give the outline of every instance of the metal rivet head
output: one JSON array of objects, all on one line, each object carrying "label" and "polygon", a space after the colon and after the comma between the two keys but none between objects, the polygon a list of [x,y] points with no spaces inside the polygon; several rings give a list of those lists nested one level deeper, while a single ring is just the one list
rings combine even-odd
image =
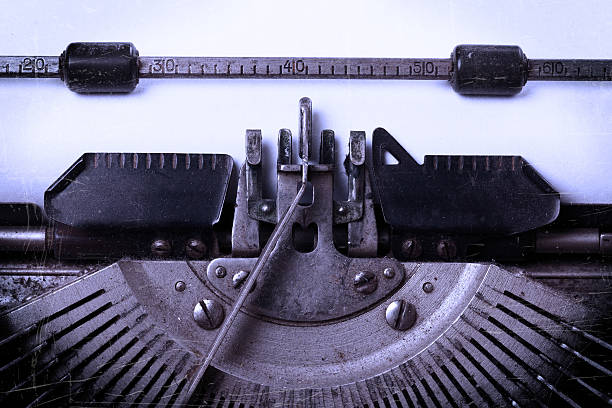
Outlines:
[{"label": "metal rivet head", "polygon": [[457,248],[455,244],[452,240],[448,239],[442,239],[438,244],[436,249],[439,257],[444,260],[449,261],[455,258],[457,254]]},{"label": "metal rivet head", "polygon": [[395,275],[395,272],[393,268],[385,268],[383,271],[383,276],[388,279],[392,279]]},{"label": "metal rivet head", "polygon": [[270,205],[266,203],[262,203],[259,208],[261,212],[265,214],[269,213],[271,209]]},{"label": "metal rivet head", "polygon": [[215,270],[215,276],[218,278],[223,278],[226,276],[227,272],[225,267],[221,266],[217,266]]},{"label": "metal rivet head", "polygon": [[249,273],[250,272],[242,270],[232,276],[232,286],[237,289],[244,283],[248,277]]},{"label": "metal rivet head", "polygon": [[169,242],[169,241],[162,239],[156,239],[158,240],[154,240],[151,244],[151,251],[153,255],[157,256],[164,257],[169,255],[171,251],[171,246]]},{"label": "metal rivet head", "polygon": [[407,259],[415,259],[421,256],[422,252],[422,246],[420,241],[412,238],[408,238],[403,241],[400,248],[401,256]]},{"label": "metal rivet head", "polygon": [[183,292],[186,288],[186,286],[185,282],[181,281],[177,281],[175,284],[175,290],[178,292]]},{"label": "metal rivet head", "polygon": [[337,213],[342,214],[346,211],[345,207],[344,206],[340,206],[338,207],[337,208]]},{"label": "metal rivet head", "polygon": [[192,259],[200,259],[205,256],[207,252],[207,248],[205,244],[201,240],[197,239],[189,239],[186,244],[185,250],[188,257]]},{"label": "metal rivet head", "polygon": [[375,274],[372,273],[372,272],[366,271],[356,273],[354,280],[354,288],[358,293],[369,294],[373,292],[377,289],[378,284],[378,280]]},{"label": "metal rivet head", "polygon": [[193,314],[194,319],[197,324],[204,329],[211,330],[218,328],[224,320],[224,310],[222,306],[218,301],[205,299],[196,304]]},{"label": "metal rivet head", "polygon": [[396,300],[387,307],[385,315],[387,323],[395,330],[404,331],[410,329],[416,322],[417,315],[415,306],[404,300]]},{"label": "metal rivet head", "polygon": [[430,282],[425,282],[422,287],[423,291],[426,293],[431,293],[434,289],[434,285]]}]

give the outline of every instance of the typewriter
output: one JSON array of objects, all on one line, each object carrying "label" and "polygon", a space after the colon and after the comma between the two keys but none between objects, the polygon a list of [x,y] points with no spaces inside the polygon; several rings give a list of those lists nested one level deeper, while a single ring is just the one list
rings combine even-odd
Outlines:
[{"label": "typewriter", "polygon": [[[610,405],[611,351],[609,316],[611,308],[612,204],[563,204],[557,191],[521,156],[426,156],[422,164],[384,128],[338,136],[330,129],[313,136],[311,99],[299,100],[298,135],[285,128],[278,131],[276,162],[266,163],[261,130],[245,130],[245,163],[238,169],[230,155],[199,153],[84,153],[44,193],[44,209],[33,203],[0,203],[0,262],[2,304],[0,346],[0,403],[4,406],[46,406],[377,407],[550,406],[589,407]],[[276,169],[276,194],[265,193],[263,164]],[[458,65],[450,66],[459,90],[480,86],[457,80]],[[478,92],[494,93],[499,80],[492,77]],[[346,178],[347,195],[338,197],[336,177]],[[337,158],[336,143],[348,143],[347,157]],[[87,90],[87,83],[79,79],[68,83],[76,91]],[[320,151],[313,152],[313,137],[320,137]],[[132,49],[115,47],[113,52],[134,54]]]}]

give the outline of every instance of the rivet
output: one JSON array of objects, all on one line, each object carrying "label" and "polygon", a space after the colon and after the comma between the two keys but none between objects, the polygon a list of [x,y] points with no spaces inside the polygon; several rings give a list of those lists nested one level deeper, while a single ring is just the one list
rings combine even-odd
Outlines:
[{"label": "rivet", "polygon": [[185,249],[187,256],[192,259],[201,259],[206,255],[207,251],[207,246],[202,241],[198,239],[192,238],[187,241]]},{"label": "rivet", "polygon": [[422,252],[422,246],[419,240],[411,238],[408,238],[403,241],[400,248],[400,252],[403,257],[410,260],[415,259],[421,256]]},{"label": "rivet", "polygon": [[455,244],[452,240],[448,239],[442,239],[438,244],[436,249],[439,257],[445,261],[449,261],[455,258],[457,254],[457,248]]},{"label": "rivet", "polygon": [[373,292],[377,289],[378,284],[378,280],[375,274],[371,272],[367,271],[363,271],[357,273],[354,278],[354,288],[357,292],[365,294],[369,294]]},{"label": "rivet", "polygon": [[426,293],[431,293],[434,289],[434,285],[430,282],[425,282],[422,287],[423,291]]},{"label": "rivet", "polygon": [[233,275],[232,280],[232,286],[237,289],[244,283],[248,277],[249,273],[250,272],[242,270]]},{"label": "rivet", "polygon": [[151,250],[152,254],[156,256],[165,257],[169,255],[171,251],[171,247],[170,242],[164,239],[156,239],[158,240],[154,240],[151,244]]},{"label": "rivet", "polygon": [[388,279],[392,279],[395,275],[395,272],[393,268],[385,268],[383,271],[383,276]]},{"label": "rivet", "polygon": [[262,203],[260,206],[260,211],[265,214],[267,214],[269,211],[270,213],[271,207],[266,203]]},{"label": "rivet", "polygon": [[218,278],[223,278],[226,276],[227,272],[225,267],[221,266],[217,266],[215,269],[215,276]]}]

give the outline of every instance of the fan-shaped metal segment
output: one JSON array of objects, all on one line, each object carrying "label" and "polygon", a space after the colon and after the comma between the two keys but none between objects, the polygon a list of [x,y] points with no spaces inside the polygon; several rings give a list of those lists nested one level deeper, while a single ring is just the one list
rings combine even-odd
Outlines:
[{"label": "fan-shaped metal segment", "polygon": [[[597,332],[601,315],[523,276],[494,266],[471,264],[404,264],[413,274],[395,294],[363,313],[319,326],[283,325],[242,312],[201,388],[201,405],[225,407],[253,406],[314,407],[345,406],[381,407],[446,406],[592,406],[609,404],[610,347]],[[2,327],[0,381],[3,406],[109,406],[173,406],[193,375],[198,360],[215,334],[195,326],[191,314],[199,296],[215,296],[199,271],[206,269],[206,263],[164,262],[133,262],[116,263],[0,316]],[[403,333],[386,324],[384,310],[391,301],[402,298],[416,306],[418,315],[416,325]],[[421,290],[424,281],[435,285],[431,294]],[[178,293],[174,286],[177,280],[185,282],[186,290]]]}]

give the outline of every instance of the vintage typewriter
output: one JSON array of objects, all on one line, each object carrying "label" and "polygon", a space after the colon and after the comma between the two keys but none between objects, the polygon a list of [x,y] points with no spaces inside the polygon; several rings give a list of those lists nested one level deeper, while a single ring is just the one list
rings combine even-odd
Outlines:
[{"label": "vintage typewriter", "polygon": [[[568,406],[587,407],[611,405],[611,308],[612,204],[564,204],[558,192],[521,156],[427,156],[420,165],[386,129],[378,128],[371,133],[371,150],[364,130],[337,137],[331,129],[321,131],[319,153],[313,152],[311,99],[300,99],[298,134],[295,141],[289,128],[278,131],[275,196],[265,195],[261,130],[245,131],[246,163],[238,169],[229,155],[198,153],[85,153],[45,191],[44,209],[32,203],[0,203],[0,249],[3,311],[0,317],[0,403],[5,407],[67,406],[358,407]],[[141,58],[131,44],[78,44],[70,46],[61,57],[6,57],[6,76],[62,77],[71,89],[81,92],[129,92],[141,77],[240,75],[358,75],[397,73],[405,79],[449,79],[456,90],[466,94],[509,95],[518,92],[528,79],[611,80],[611,60],[527,60],[518,47],[458,46],[449,60],[296,60],[264,63],[247,70],[240,60],[204,62],[194,58]],[[334,195],[334,176],[347,177],[347,197]],[[335,152],[337,139],[348,142],[348,155],[340,161]]]}]

